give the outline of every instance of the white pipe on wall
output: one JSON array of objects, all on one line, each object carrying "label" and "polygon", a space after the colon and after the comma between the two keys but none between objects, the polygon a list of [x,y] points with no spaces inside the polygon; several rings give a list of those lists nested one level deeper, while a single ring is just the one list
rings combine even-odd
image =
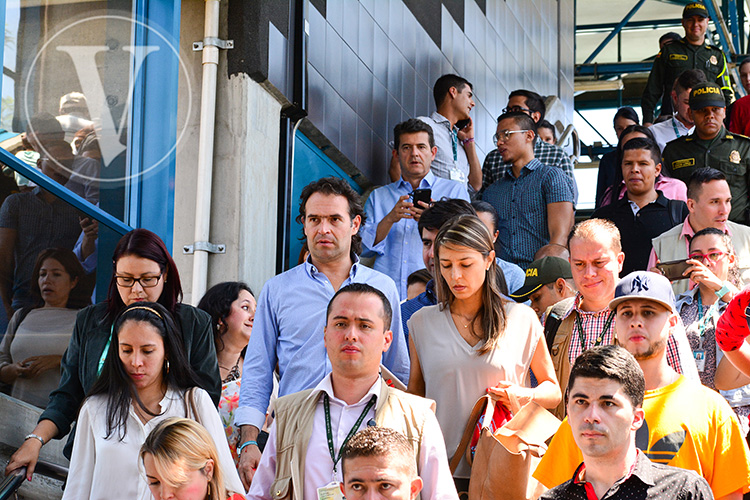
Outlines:
[{"label": "white pipe on wall", "polygon": [[[199,142],[195,223],[194,242],[208,242],[211,216],[211,197],[215,123],[217,78],[219,55],[219,49],[215,44],[204,44],[202,55],[202,71],[201,108],[199,131]],[[191,296],[193,305],[197,303],[207,290],[208,252],[203,249],[194,248]],[[205,0],[205,11],[204,40],[219,39],[220,0]]]}]

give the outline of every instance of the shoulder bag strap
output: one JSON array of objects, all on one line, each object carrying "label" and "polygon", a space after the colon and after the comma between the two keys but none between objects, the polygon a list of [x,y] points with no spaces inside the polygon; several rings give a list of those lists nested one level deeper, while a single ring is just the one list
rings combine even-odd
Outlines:
[{"label": "shoulder bag strap", "polygon": [[[488,395],[482,395],[476,402],[470,414],[461,440],[450,462],[450,469],[452,474],[455,472],[466,449],[470,441],[476,424],[481,414],[485,412],[485,418],[483,424],[488,426],[492,419],[494,408],[494,400]],[[489,411],[489,418],[486,416]]]}]

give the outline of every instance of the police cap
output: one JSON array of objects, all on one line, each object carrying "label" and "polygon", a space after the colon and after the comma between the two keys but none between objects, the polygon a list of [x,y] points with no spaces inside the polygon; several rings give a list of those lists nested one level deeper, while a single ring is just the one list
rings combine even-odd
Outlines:
[{"label": "police cap", "polygon": [[692,110],[699,110],[709,106],[725,108],[726,104],[721,88],[717,84],[710,82],[704,82],[698,84],[691,90],[689,98],[689,105]]}]

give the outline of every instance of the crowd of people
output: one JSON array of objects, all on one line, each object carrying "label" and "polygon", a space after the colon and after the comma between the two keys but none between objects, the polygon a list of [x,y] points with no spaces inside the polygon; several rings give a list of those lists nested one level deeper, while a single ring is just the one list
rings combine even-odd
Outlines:
[{"label": "crowd of people", "polygon": [[[570,157],[556,143],[557,127],[545,120],[545,99],[528,89],[513,90],[497,121],[494,148],[480,164],[475,143],[473,85],[458,75],[444,75],[434,83],[435,113],[394,125],[391,183],[373,190],[364,201],[344,179],[319,178],[302,189],[298,216],[308,253],[299,265],[268,280],[257,295],[242,281],[214,285],[195,307],[182,303],[181,275],[161,238],[141,228],[124,235],[114,250],[107,300],[90,306],[91,290],[85,284],[97,231],[84,220],[58,238],[65,246],[28,254],[45,239],[22,240],[5,221],[32,216],[25,207],[52,205],[42,191],[7,199],[0,210],[0,248],[25,257],[6,278],[3,299],[10,322],[0,345],[0,379],[16,397],[43,409],[37,425],[10,459],[6,473],[25,466],[31,479],[44,444],[66,437],[70,467],[63,498],[192,500],[393,498],[458,499],[477,489],[471,467],[479,436],[463,456],[461,442],[476,402],[489,394],[485,425],[494,433],[531,406],[549,412],[562,421],[532,477],[506,477],[507,481],[538,481],[545,498],[740,498],[750,493],[750,325],[750,240],[748,187],[750,140],[727,130],[747,125],[729,85],[724,57],[704,40],[708,14],[701,3],[689,3],[683,10],[684,37],[665,41],[643,96],[643,126],[633,108],[618,109],[613,121],[619,145],[600,162],[596,210],[590,219],[574,223],[578,191]],[[55,175],[52,163],[41,157],[39,167]],[[732,103],[730,129],[725,125],[726,107]],[[659,100],[664,118],[654,124]]]}]

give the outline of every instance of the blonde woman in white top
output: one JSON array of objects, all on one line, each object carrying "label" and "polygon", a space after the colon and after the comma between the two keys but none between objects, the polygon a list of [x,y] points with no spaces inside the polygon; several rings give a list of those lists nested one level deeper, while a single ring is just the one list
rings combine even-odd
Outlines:
[{"label": "blonde woman in white top", "polygon": [[[411,370],[408,391],[435,400],[437,404],[437,418],[444,434],[448,455],[455,453],[473,404],[483,394],[489,393],[509,409],[513,407],[511,400],[522,406],[533,400],[545,408],[554,408],[561,400],[561,393],[544,339],[541,325],[532,308],[503,299],[498,289],[496,260],[491,237],[485,225],[475,216],[463,215],[452,219],[441,228],[435,240],[435,259],[438,264],[435,276],[438,305],[423,308],[413,315],[409,322],[411,349]],[[463,459],[455,474],[455,478],[468,478],[471,470]],[[528,373],[530,367],[539,383],[535,388],[529,386]]]}]

